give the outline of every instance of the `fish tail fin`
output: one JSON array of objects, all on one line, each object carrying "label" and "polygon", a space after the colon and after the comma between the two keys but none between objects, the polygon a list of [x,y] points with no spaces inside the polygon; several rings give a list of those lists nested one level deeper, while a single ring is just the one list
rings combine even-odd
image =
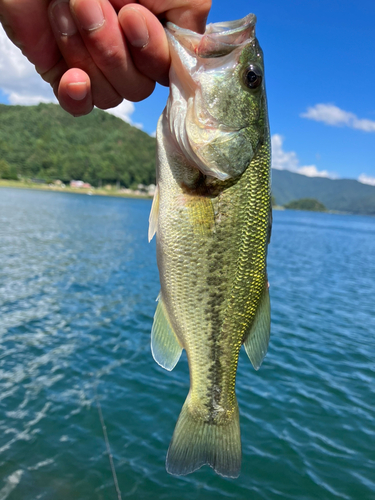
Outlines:
[{"label": "fish tail fin", "polygon": [[206,464],[210,465],[220,476],[235,478],[239,476],[241,465],[241,446],[239,416],[237,401],[235,401],[235,409],[229,419],[224,421],[210,422],[205,421],[200,417],[193,414],[189,408],[188,400],[186,400],[180,415],[167,453],[166,464],[167,472],[174,475],[186,475]]}]

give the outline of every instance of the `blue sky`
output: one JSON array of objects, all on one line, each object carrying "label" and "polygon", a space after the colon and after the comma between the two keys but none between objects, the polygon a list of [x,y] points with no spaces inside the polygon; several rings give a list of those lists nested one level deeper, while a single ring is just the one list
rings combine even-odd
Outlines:
[{"label": "blue sky", "polygon": [[[234,1],[214,0],[208,22],[226,21],[240,18],[252,11],[258,17],[257,35],[265,55],[267,88],[271,129],[273,137],[273,160],[275,168],[284,168],[306,174],[345,178],[353,178],[375,184],[375,2],[371,0],[350,1],[346,0],[304,0]],[[16,48],[9,48],[3,35],[0,39],[0,102],[18,104],[30,104],[54,99],[50,92],[26,64],[21,64]],[[144,131],[151,133],[155,130],[157,120],[166,102],[168,90],[159,86],[150,98],[138,104],[125,103],[118,112],[134,123],[141,124]]]}]

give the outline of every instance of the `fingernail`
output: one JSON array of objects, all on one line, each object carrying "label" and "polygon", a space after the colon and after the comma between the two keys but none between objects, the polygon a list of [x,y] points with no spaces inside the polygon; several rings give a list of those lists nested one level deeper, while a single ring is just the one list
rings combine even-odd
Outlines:
[{"label": "fingernail", "polygon": [[104,15],[100,4],[98,1],[88,0],[81,0],[77,6],[74,11],[80,24],[83,29],[89,31],[93,31],[97,29],[103,25],[105,21]]},{"label": "fingernail", "polygon": [[85,82],[74,82],[67,85],[67,93],[73,100],[80,101],[84,99],[87,96],[88,92],[87,83]]},{"label": "fingernail", "polygon": [[56,0],[51,6],[52,17],[57,29],[62,35],[67,36],[71,36],[77,33],[77,28],[71,13],[69,5],[69,0]]},{"label": "fingernail", "polygon": [[137,48],[144,48],[148,44],[149,40],[149,35],[145,18],[138,10],[132,8],[128,8],[127,11],[132,11],[132,17],[131,22],[127,23],[125,35],[127,39],[131,45]]}]

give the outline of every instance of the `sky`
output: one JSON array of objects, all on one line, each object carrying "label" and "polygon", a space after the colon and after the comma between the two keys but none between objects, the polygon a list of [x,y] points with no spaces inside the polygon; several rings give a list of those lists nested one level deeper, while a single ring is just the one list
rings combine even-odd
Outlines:
[{"label": "sky", "polygon": [[[273,167],[279,169],[287,169],[304,175],[355,179],[375,186],[375,0],[269,0],[235,1],[213,0],[208,22],[215,22],[239,19],[251,12],[257,15],[257,37],[264,52],[268,102],[272,139]],[[0,26],[0,102],[7,104],[36,105],[40,102],[56,102],[51,90],[36,73],[33,67],[9,41]],[[152,96],[140,103],[124,102],[111,112],[152,135],[168,96],[168,89],[158,85]]]}]

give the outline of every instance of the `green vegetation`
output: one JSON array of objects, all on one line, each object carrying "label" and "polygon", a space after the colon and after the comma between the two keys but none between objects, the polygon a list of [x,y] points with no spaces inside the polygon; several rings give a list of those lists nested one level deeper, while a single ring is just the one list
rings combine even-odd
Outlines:
[{"label": "green vegetation", "polygon": [[155,183],[155,139],[145,133],[114,116],[97,109],[85,117],[73,118],[58,106],[51,104],[40,104],[36,106],[14,106],[0,105],[0,178],[16,180],[17,176],[41,179],[49,182],[57,178],[66,183],[73,179],[79,179],[97,186],[117,183],[126,187],[135,187],[138,183],[147,184]]},{"label": "green vegetation", "polygon": [[[36,106],[9,106],[0,104],[0,174],[1,186],[6,182],[14,182],[20,178],[24,180],[33,179],[48,183],[58,179],[66,183],[73,179],[83,180],[95,186],[104,187],[109,184],[119,187],[134,188],[139,184],[149,185],[155,182],[155,152],[156,142],[154,138],[114,116],[97,109],[85,117],[73,118],[56,105],[50,104],[40,104]],[[272,204],[279,206],[304,198],[318,199],[329,210],[352,213],[375,215],[375,187],[349,179],[312,178],[288,171],[272,170]]]},{"label": "green vegetation", "polygon": [[1,159],[0,160],[0,179],[9,180],[17,180],[18,178],[16,169],[12,166],[9,165],[5,160]]},{"label": "green vegetation", "polygon": [[318,200],[311,198],[303,198],[301,199],[292,201],[284,205],[284,208],[288,209],[312,211],[323,212],[327,211],[326,207],[320,202]]}]

